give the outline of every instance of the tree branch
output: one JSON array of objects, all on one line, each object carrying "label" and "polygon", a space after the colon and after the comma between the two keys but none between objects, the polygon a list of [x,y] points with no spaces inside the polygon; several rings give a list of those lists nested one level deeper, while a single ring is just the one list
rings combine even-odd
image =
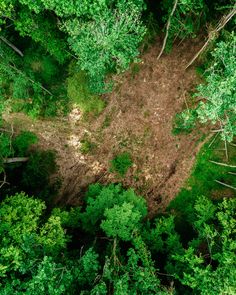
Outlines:
[{"label": "tree branch", "polygon": [[209,44],[210,42],[214,40],[217,35],[217,34],[220,30],[224,28],[224,27],[236,13],[236,4],[235,4],[232,9],[228,14],[223,16],[218,23],[218,24],[215,29],[211,30],[208,35],[208,39],[207,40],[200,50],[195,55],[185,68],[186,70],[190,65],[194,64],[193,63],[206,48]]},{"label": "tree branch", "polygon": [[225,163],[218,162],[210,160],[208,161],[210,162],[220,166],[228,167],[232,168],[236,168],[236,166],[234,165],[229,165]]},{"label": "tree branch", "polygon": [[171,20],[172,17],[175,11],[177,6],[178,0],[175,0],[174,5],[173,7],[167,23],[166,32],[162,47],[160,52],[157,58],[157,60],[160,58],[163,53],[163,52],[165,48],[168,37],[169,31]]},{"label": "tree branch", "polygon": [[232,189],[235,190],[236,190],[236,187],[234,187],[223,182],[217,180],[213,180],[216,182],[222,185]]},{"label": "tree branch", "polygon": [[2,188],[5,184],[9,184],[6,180],[6,174],[4,169],[3,172],[4,176],[3,181],[0,182],[0,188]]},{"label": "tree branch", "polygon": [[1,40],[16,52],[22,57],[25,55],[13,44],[4,37],[2,36],[0,36],[0,40]]},{"label": "tree branch", "polygon": [[9,68],[10,67],[16,71],[20,74],[24,76],[25,76],[25,78],[29,80],[31,83],[36,84],[42,89],[48,93],[49,95],[53,96],[53,94],[47,89],[43,86],[41,84],[37,83],[33,80],[27,76],[21,71],[17,68],[16,67],[9,64]]},{"label": "tree branch", "polygon": [[22,162],[26,162],[30,159],[27,157],[14,157],[12,158],[7,158],[3,159],[3,163],[5,164],[6,163],[11,163]]}]

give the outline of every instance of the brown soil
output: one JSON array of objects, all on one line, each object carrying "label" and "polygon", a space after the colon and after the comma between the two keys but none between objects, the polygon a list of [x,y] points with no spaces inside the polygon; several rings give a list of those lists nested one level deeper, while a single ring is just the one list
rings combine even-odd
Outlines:
[{"label": "brown soil", "polygon": [[[197,152],[201,143],[196,144],[203,133],[196,132],[189,135],[173,136],[171,130],[174,115],[185,107],[186,103],[185,94],[194,89],[197,79],[195,71],[192,67],[185,72],[184,68],[188,62],[201,47],[201,42],[197,39],[181,43],[168,55],[164,55],[157,61],[157,56],[161,46],[160,41],[144,54],[138,74],[131,71],[120,77],[112,94],[108,95],[108,105],[100,116],[88,122],[82,121],[79,111],[75,108],[67,118],[55,120],[41,120],[33,121],[22,114],[7,115],[6,118],[10,120],[14,119],[15,125],[35,132],[40,138],[40,146],[45,149],[54,149],[57,153],[57,159],[59,167],[59,172],[63,179],[63,185],[57,201],[69,204],[80,203],[82,193],[88,184],[98,181],[103,183],[114,182],[122,182],[124,186],[133,187],[140,194],[147,198],[150,212],[154,213],[161,209],[165,208],[178,192],[189,175]],[[109,162],[114,156],[123,151],[127,151],[131,153],[134,164],[129,170],[124,180],[109,172]],[[92,142],[98,146],[85,156],[80,152],[81,142],[83,138],[87,138]]]}]

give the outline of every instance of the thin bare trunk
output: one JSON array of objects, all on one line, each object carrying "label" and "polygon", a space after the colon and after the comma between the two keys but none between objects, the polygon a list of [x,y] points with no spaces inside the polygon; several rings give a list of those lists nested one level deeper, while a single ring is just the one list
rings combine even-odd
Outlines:
[{"label": "thin bare trunk", "polygon": [[157,60],[160,58],[163,53],[163,52],[165,48],[168,37],[169,31],[171,20],[172,17],[176,9],[178,2],[178,0],[175,0],[173,8],[170,15],[167,23],[166,32],[162,47],[160,52],[157,58]]}]

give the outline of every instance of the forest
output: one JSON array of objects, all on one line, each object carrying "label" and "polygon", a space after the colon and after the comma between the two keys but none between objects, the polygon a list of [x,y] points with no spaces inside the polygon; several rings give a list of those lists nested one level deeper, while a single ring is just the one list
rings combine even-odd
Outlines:
[{"label": "forest", "polygon": [[236,295],[236,288],[236,72],[236,4],[235,0],[31,0],[0,0],[0,295],[191,295]]}]

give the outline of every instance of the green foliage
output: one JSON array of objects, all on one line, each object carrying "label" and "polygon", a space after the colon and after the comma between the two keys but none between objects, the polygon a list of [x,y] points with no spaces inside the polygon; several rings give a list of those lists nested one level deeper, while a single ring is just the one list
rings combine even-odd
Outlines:
[{"label": "green foliage", "polygon": [[176,233],[175,228],[174,216],[169,216],[171,217],[160,217],[155,220],[155,224],[154,228],[149,229],[146,238],[151,249],[154,251],[161,253],[168,253],[168,254],[181,252],[182,248],[181,244],[180,243],[180,236]]},{"label": "green foliage", "polygon": [[231,142],[236,134],[236,62],[235,58],[236,52],[236,36],[232,33],[228,40],[219,42],[216,48],[212,54],[213,56],[213,61],[211,66],[207,71],[205,75],[206,79],[206,83],[198,86],[196,96],[206,99],[200,103],[197,109],[197,114],[200,121],[204,123],[208,121],[214,124],[218,124],[222,130],[221,135],[223,140]]},{"label": "green foliage", "polygon": [[82,141],[81,139],[81,144],[80,151],[84,154],[86,154],[93,151],[96,147],[96,144],[87,139],[83,139]]},{"label": "green foliage", "polygon": [[78,287],[82,289],[84,285],[88,286],[95,280],[99,266],[97,259],[98,255],[94,252],[92,248],[85,251],[84,255],[76,260],[71,260],[66,251],[66,245],[69,240],[69,236],[66,236],[64,228],[62,228],[62,222],[60,217],[55,215],[46,216],[45,212],[46,208],[45,204],[40,200],[28,197],[23,192],[7,198],[1,203],[0,210],[0,216],[1,220],[0,229],[0,274],[1,278],[0,289],[0,294],[44,294],[53,295],[76,294]]},{"label": "green foliage", "polygon": [[54,196],[58,189],[60,184],[59,179],[52,177],[57,169],[55,158],[55,153],[51,151],[42,151],[33,149],[32,145],[38,142],[37,136],[31,132],[27,131],[22,131],[16,135],[14,133],[14,129],[4,122],[2,126],[2,131],[0,134],[0,170],[1,180],[4,178],[5,182],[1,189],[1,199],[9,195],[15,194],[18,192],[24,191],[28,194],[35,195],[48,201]]},{"label": "green foliage", "polygon": [[24,56],[20,57],[10,48],[1,42],[0,43],[0,84],[2,88],[1,95],[1,100],[3,101],[3,105],[9,109],[16,112],[22,111],[33,117],[33,118],[41,116],[54,116],[60,114],[65,114],[67,110],[67,98],[65,94],[65,88],[62,81],[63,75],[59,74],[60,67],[53,58],[45,54],[40,47],[36,49],[33,45],[26,51]]},{"label": "green foliage", "polygon": [[145,30],[140,20],[140,10],[130,1],[126,3],[119,1],[116,9],[112,10],[105,6],[104,6],[102,10],[93,15],[91,20],[85,22],[80,19],[71,19],[65,22],[64,27],[69,35],[68,41],[72,49],[79,58],[78,64],[80,69],[87,72],[90,80],[90,89],[96,93],[102,93],[108,89],[109,89],[109,84],[104,84],[107,74],[114,72],[121,72],[127,69],[129,65],[138,55],[138,46],[142,40]]},{"label": "green foliage", "polygon": [[[24,273],[31,268],[32,260],[45,253],[46,255],[50,253],[55,255],[61,249],[65,246],[65,238],[63,232],[59,224],[55,227],[55,221],[51,219],[48,220],[46,224],[39,227],[39,220],[46,207],[45,204],[38,200],[28,197],[22,193],[14,196],[6,198],[4,202],[2,202],[0,210],[1,222],[0,228],[1,242],[1,248],[0,263],[2,266],[1,276],[7,279],[7,275],[12,272]],[[52,245],[48,244],[48,240],[52,241],[50,237],[52,228],[57,233],[53,240]],[[52,250],[56,244],[59,249]],[[35,247],[32,247],[34,244],[39,246]]]},{"label": "green foliage", "polygon": [[[83,227],[88,230],[93,231],[98,229],[99,225],[104,217],[105,215],[108,219],[105,223],[105,228],[110,227],[112,223],[118,226],[116,218],[118,218],[117,215],[114,215],[114,220],[112,220],[112,213],[110,213],[115,211],[114,206],[116,206],[115,208],[120,210],[124,214],[119,218],[123,218],[123,223],[122,227],[125,228],[127,225],[127,216],[135,216],[140,219],[144,217],[147,213],[146,202],[140,197],[136,196],[133,190],[123,190],[120,185],[110,185],[106,187],[102,187],[99,185],[92,186],[89,187],[87,195],[85,212],[81,216],[83,223]],[[113,208],[113,211],[108,211],[108,210]],[[103,224],[104,227],[104,221]]]},{"label": "green foliage", "polygon": [[12,155],[11,143],[11,139],[9,134],[1,133],[0,136],[0,155],[1,159],[6,158]]},{"label": "green foliage", "polygon": [[133,163],[131,157],[129,153],[125,152],[118,155],[112,160],[111,161],[111,171],[117,172],[121,177],[124,177],[127,172],[128,168],[132,166]]},{"label": "green foliage", "polygon": [[59,208],[53,208],[52,212],[52,216],[55,216],[60,218],[62,226],[64,227],[71,228],[78,228],[80,225],[80,214],[81,209],[80,207],[76,207],[74,208],[70,208],[70,211],[65,211]]},{"label": "green foliage", "polygon": [[100,98],[96,95],[91,93],[91,91],[89,90],[87,78],[85,73],[81,71],[77,73],[72,73],[71,75],[67,80],[67,93],[69,98],[71,102],[78,106],[82,113],[86,116],[90,114],[95,115],[99,115],[97,114],[101,113],[105,106],[105,102]]},{"label": "green foliage", "polygon": [[[94,1],[90,0],[76,3],[70,1],[66,4],[62,1],[51,1],[41,0],[34,3],[28,0],[11,0],[3,3],[0,8],[4,16],[10,16],[14,6],[14,15],[11,19],[13,26],[12,28],[16,31],[28,42],[28,36],[33,41],[32,44],[36,45],[44,50],[41,56],[41,65],[34,63],[38,69],[48,62],[45,58],[45,51],[59,63],[65,65],[70,56],[75,56],[78,60],[78,64],[80,71],[85,71],[89,81],[89,88],[94,93],[103,93],[111,89],[112,83],[107,81],[107,76],[111,73],[118,73],[127,69],[130,63],[136,59],[139,53],[138,48],[142,40],[145,33],[145,28],[141,21],[141,14],[145,7],[144,0],[132,0],[126,1],[120,0],[102,1],[98,0]],[[27,72],[22,71],[20,78],[16,77],[15,87],[18,91],[14,94],[19,94],[19,90],[29,88],[30,83]],[[38,100],[38,104],[44,104],[40,99],[44,91],[39,96],[35,95],[34,100]],[[48,98],[56,103],[59,98],[57,93],[52,92],[57,99]],[[35,105],[33,115],[38,116],[39,111]],[[43,74],[44,78],[48,80],[49,76]],[[6,24],[4,18],[1,22],[2,25]],[[33,86],[37,88],[37,79]],[[69,46],[73,52],[70,54]],[[86,104],[83,100],[82,104]],[[53,104],[49,102],[50,106]]]},{"label": "green foliage", "polygon": [[108,237],[119,237],[121,240],[126,241],[132,239],[132,235],[133,231],[139,229],[140,225],[140,221],[142,217],[141,213],[135,208],[133,204],[125,202],[121,205],[114,205],[114,207],[109,209],[105,209],[104,215],[105,219],[101,222],[101,227],[105,232]]},{"label": "green foliage", "polygon": [[[234,186],[236,177],[227,168],[210,163],[209,159],[222,162],[222,155],[205,146],[199,155],[193,173],[185,187],[171,204],[165,216],[157,216],[154,221],[147,216],[147,205],[144,199],[136,195],[132,189],[125,190],[119,185],[90,185],[82,207],[69,209],[55,208],[51,211],[52,201],[57,185],[52,176],[56,171],[55,154],[50,151],[34,151],[31,145],[37,143],[37,136],[27,131],[15,136],[4,127],[0,139],[1,176],[7,176],[8,184],[1,187],[0,221],[0,294],[38,295],[113,294],[117,295],[176,294],[236,294],[235,275],[235,224],[234,217],[236,204],[234,198],[222,200],[218,196],[221,192],[230,196],[230,192],[214,181],[218,179]],[[41,0],[3,0],[0,4],[0,33],[14,46],[8,46],[1,38],[0,43],[0,113],[6,108],[11,111],[23,111],[34,117],[64,114],[68,111],[68,96],[71,104],[76,104],[85,116],[98,115],[106,104],[94,94],[112,90],[112,75],[126,70],[132,62],[138,61],[139,47],[143,38],[149,43],[158,29],[152,15],[147,19],[141,20],[141,15],[145,8],[144,0],[97,0],[75,1]],[[188,110],[176,116],[174,133],[188,133],[195,125],[196,116],[203,122],[219,123],[223,130],[222,138],[231,141],[236,133],[235,108],[235,37],[232,33],[219,43],[213,53],[214,61],[205,75],[207,84],[199,86],[197,95],[205,99],[196,110]],[[169,49],[175,38],[194,37],[206,18],[211,6],[220,11],[228,9],[233,1],[210,4],[210,1],[180,0],[171,20],[167,48]],[[111,170],[124,177],[132,163],[131,154],[122,152],[111,161]],[[166,23],[173,6],[173,0],[165,0],[160,3],[165,14],[162,19]],[[87,138],[83,138],[81,150],[84,154],[91,151],[95,145]],[[4,159],[11,157],[28,157],[28,162],[5,164]],[[77,65],[70,63],[69,76],[66,82],[67,68],[71,55],[77,60]],[[135,62],[131,71],[133,76],[139,71]],[[216,141],[210,146],[221,148],[221,143]],[[109,125],[110,119],[106,117],[103,128]],[[236,154],[229,147],[229,156]],[[209,199],[212,195],[218,200],[213,202]],[[48,208],[40,198],[47,200]],[[16,53],[17,46],[23,54]],[[23,191],[37,198],[28,197]],[[147,32],[143,23],[149,28]]]},{"label": "green foliage", "polygon": [[[126,191],[118,185],[103,186],[98,183],[90,186],[86,196],[85,208],[72,208],[68,211],[56,207],[51,213],[47,212],[45,203],[38,199],[31,198],[22,193],[7,198],[1,203],[0,210],[0,263],[1,289],[0,294],[40,294],[45,293],[50,295],[91,294],[108,294],[109,290],[118,295],[129,294],[173,294],[177,292],[184,294],[235,294],[235,270],[232,266],[235,262],[235,251],[236,245],[234,239],[236,228],[236,224],[233,218],[236,207],[236,199],[225,199],[216,204],[205,197],[197,197],[193,205],[194,217],[190,225],[195,232],[193,237],[179,234],[176,230],[176,218],[172,215],[164,217],[157,217],[155,221],[146,222],[144,218],[148,214],[144,199],[137,196],[130,190]],[[164,274],[167,278],[164,288],[158,275]],[[176,290],[170,287],[175,279]],[[81,226],[85,229],[90,231],[84,232]],[[101,236],[100,226],[103,231]]]},{"label": "green foliage", "polygon": [[172,132],[175,135],[183,134],[187,134],[191,132],[194,129],[196,121],[196,112],[195,110],[191,110],[187,109],[189,110],[184,111],[181,113],[175,115],[173,127]]},{"label": "green foliage", "polygon": [[[191,243],[196,245],[194,249],[191,245],[186,251],[184,255],[176,255],[173,257],[184,265],[185,269],[184,273],[175,276],[184,284],[192,288],[194,292],[198,292],[201,294],[234,294],[236,291],[235,277],[236,273],[235,267],[231,267],[236,264],[235,255],[236,244],[234,238],[236,230],[236,224],[233,217],[236,207],[236,203],[235,199],[225,199],[218,206],[214,206],[211,202],[202,197],[196,201],[195,209],[197,214],[198,215],[194,224],[199,236]],[[207,251],[208,255],[204,255],[198,254],[198,249],[204,242],[207,246]],[[208,211],[207,218],[206,215],[207,210]]]},{"label": "green foliage", "polygon": [[[167,51],[171,49],[173,44],[174,39],[178,37],[182,39],[189,37],[196,37],[196,33],[198,32],[206,18],[208,10],[207,6],[204,0],[179,0],[174,14],[171,18],[166,49]],[[167,13],[162,18],[165,24],[167,22],[170,14],[173,8],[174,2],[173,0],[163,0],[162,3],[162,10]]]},{"label": "green foliage", "polygon": [[[224,194],[225,187],[215,182],[215,180],[219,180],[225,183],[227,183],[233,186],[236,186],[236,180],[234,176],[228,173],[229,171],[233,171],[236,169],[231,169],[226,167],[220,166],[208,161],[211,160],[218,162],[224,162],[224,152],[219,152],[220,149],[224,148],[224,144],[219,138],[215,140],[213,144],[211,143],[214,138],[209,142],[205,143],[197,156],[195,165],[194,165],[192,173],[190,177],[187,181],[185,185],[181,190],[177,196],[173,199],[169,205],[169,209],[174,209],[182,215],[178,217],[182,220],[192,223],[194,218],[194,203],[197,196],[203,195],[209,197],[212,195],[216,195]],[[229,146],[228,149],[229,156],[231,160],[232,165],[236,165],[235,158],[235,148]],[[230,191],[227,191],[227,194],[230,195]],[[233,191],[231,192],[232,196],[233,196]]]},{"label": "green foliage", "polygon": [[[57,25],[54,19],[48,15],[44,13],[34,14],[30,7],[24,6],[20,6],[21,9],[19,9],[16,15],[16,19],[14,20],[15,30],[19,31],[20,35],[24,37],[27,36],[31,37],[33,41],[40,44],[48,52],[60,63],[64,63],[68,56],[66,40],[62,37],[64,37],[57,28]],[[28,2],[26,1],[18,1],[21,2]],[[50,40],[50,42],[47,41]]]},{"label": "green foliage", "polygon": [[27,131],[23,131],[13,139],[12,145],[15,152],[18,156],[22,156],[26,155],[28,151],[30,146],[38,142],[38,138],[37,137],[34,133]]},{"label": "green foliage", "polygon": [[4,165],[3,163],[4,159],[11,157],[23,157],[28,155],[29,153],[29,148],[33,145],[31,144],[37,143],[37,139],[36,135],[30,132],[26,131],[20,132],[18,135],[14,136],[13,129],[11,131],[8,125],[3,122],[1,126],[3,131],[0,134],[0,155],[1,169],[4,170]]}]

